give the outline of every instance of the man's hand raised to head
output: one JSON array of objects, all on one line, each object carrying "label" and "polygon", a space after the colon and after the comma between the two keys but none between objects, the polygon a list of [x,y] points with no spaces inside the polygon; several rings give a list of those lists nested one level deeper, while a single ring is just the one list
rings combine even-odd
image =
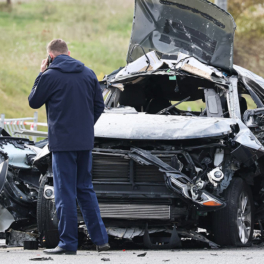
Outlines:
[{"label": "man's hand raised to head", "polygon": [[40,69],[40,72],[44,72],[46,70],[47,66],[48,59],[46,59],[42,60],[42,61]]}]

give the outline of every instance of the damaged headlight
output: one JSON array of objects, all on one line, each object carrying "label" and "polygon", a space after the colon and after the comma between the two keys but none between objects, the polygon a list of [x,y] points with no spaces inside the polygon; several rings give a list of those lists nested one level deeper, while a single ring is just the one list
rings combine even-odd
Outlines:
[{"label": "damaged headlight", "polygon": [[192,184],[188,177],[171,173],[165,173],[167,177],[167,182],[170,188],[175,191],[178,192],[180,191],[182,195],[186,198],[190,199],[194,202],[202,206],[210,206],[208,207],[214,206],[218,207],[226,205],[225,204],[225,203],[217,198],[206,191],[201,189],[204,187],[204,183],[205,182],[201,181],[196,184]]}]

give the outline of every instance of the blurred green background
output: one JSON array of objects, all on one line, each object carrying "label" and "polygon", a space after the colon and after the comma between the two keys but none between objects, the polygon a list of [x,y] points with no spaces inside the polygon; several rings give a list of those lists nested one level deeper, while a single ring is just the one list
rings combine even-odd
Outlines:
[{"label": "blurred green background", "polygon": [[[131,31],[134,7],[134,0],[34,0],[11,0],[10,4],[5,0],[0,0],[0,99],[0,113],[5,113],[7,118],[20,117],[33,117],[34,110],[29,107],[27,98],[31,90],[35,79],[39,72],[41,60],[46,58],[46,46],[49,41],[55,38],[62,38],[67,42],[71,51],[71,56],[85,63],[85,65],[93,69],[97,75],[98,79],[102,79],[104,75],[124,65]],[[238,27],[236,34],[234,57],[234,62],[264,77],[264,0],[229,0],[229,11],[234,17]],[[38,110],[40,122],[46,122],[45,107]],[[193,109],[200,109],[200,104],[191,103],[187,105]]]}]

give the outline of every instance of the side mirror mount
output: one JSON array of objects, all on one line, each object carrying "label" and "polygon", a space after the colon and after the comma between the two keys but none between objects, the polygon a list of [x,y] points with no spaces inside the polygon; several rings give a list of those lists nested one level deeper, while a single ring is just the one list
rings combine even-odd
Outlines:
[{"label": "side mirror mount", "polygon": [[258,108],[256,109],[250,110],[246,110],[243,116],[243,120],[246,125],[250,128],[251,127],[259,127],[264,126],[264,108]]}]

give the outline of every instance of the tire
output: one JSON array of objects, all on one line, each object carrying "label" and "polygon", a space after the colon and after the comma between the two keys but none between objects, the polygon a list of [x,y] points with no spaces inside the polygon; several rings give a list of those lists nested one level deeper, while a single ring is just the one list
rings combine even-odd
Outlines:
[{"label": "tire", "polygon": [[58,226],[58,222],[56,213],[55,204],[53,200],[46,199],[43,194],[44,194],[44,188],[48,181],[46,176],[43,176],[41,181],[38,195],[37,208],[37,221],[38,229],[40,236],[41,244],[47,248],[54,248],[58,245],[59,241]]},{"label": "tire", "polygon": [[[214,242],[222,246],[237,246],[241,247],[250,246],[252,239],[254,224],[254,204],[251,190],[244,180],[240,178],[233,178],[227,190],[225,191],[224,195],[227,204],[226,207],[220,210],[213,213],[212,218],[212,233]],[[243,214],[243,204],[246,204]],[[241,217],[242,214],[244,218]]]}]

